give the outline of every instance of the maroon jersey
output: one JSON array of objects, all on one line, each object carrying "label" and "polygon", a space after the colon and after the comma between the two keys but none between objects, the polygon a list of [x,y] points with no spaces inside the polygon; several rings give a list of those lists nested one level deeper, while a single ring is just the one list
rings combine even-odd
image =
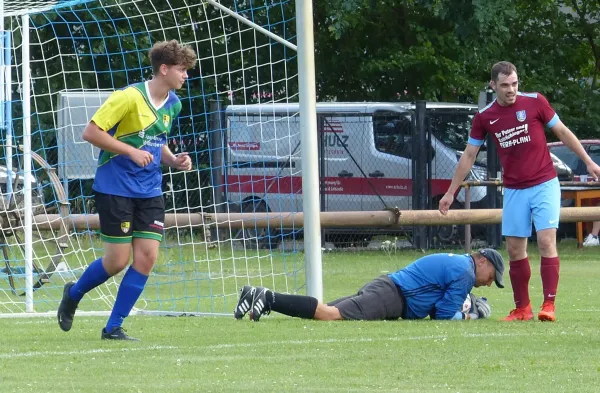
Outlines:
[{"label": "maroon jersey", "polygon": [[498,148],[498,154],[504,171],[503,175],[504,185],[509,188],[519,189],[528,188],[545,182],[557,177],[547,146],[544,126],[553,127],[559,120],[558,116],[554,111],[544,96],[538,93],[523,93],[519,92],[515,103],[509,106],[501,106],[495,101],[478,112],[473,120],[469,143],[476,146],[482,145],[488,133],[491,134]]}]

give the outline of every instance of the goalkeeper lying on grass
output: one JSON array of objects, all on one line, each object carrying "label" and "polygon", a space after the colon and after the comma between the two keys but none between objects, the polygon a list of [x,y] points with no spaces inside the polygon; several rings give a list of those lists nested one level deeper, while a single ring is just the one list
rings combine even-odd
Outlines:
[{"label": "goalkeeper lying on grass", "polygon": [[[460,320],[486,318],[490,316],[491,310],[485,298],[480,298],[470,295],[472,287],[490,286],[494,281],[499,288],[504,288],[503,276],[504,262],[502,257],[497,251],[488,248],[480,250],[469,255],[441,254],[434,254],[420,258],[399,271],[378,277],[362,287],[356,294],[342,298],[326,304],[321,303],[314,297],[298,295],[281,294],[262,287],[244,286],[240,292],[240,297],[234,312],[235,319],[242,319],[247,312],[251,320],[258,321],[260,317],[273,311],[294,317],[319,320],[376,320],[421,319],[429,316],[433,319],[448,320]],[[472,301],[472,306],[467,310],[463,306],[467,297]]]}]

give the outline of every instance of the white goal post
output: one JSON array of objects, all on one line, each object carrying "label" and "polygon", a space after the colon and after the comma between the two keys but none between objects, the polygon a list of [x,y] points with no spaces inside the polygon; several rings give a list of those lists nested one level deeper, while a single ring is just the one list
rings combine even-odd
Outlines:
[{"label": "white goal post", "polygon": [[[69,226],[69,215],[95,214],[91,185],[97,149],[81,140],[81,132],[101,102],[113,91],[152,77],[147,52],[156,41],[175,39],[195,49],[199,62],[181,91],[182,113],[174,126],[168,142],[173,152],[187,151],[193,158],[194,170],[187,173],[164,170],[163,187],[168,213],[262,213],[278,202],[279,194],[266,192],[243,200],[227,200],[227,187],[255,188],[257,180],[227,178],[227,161],[214,159],[227,155],[228,144],[216,145],[212,142],[227,135],[227,120],[222,116],[226,106],[299,102],[300,110],[272,124],[272,117],[252,119],[253,127],[276,127],[277,144],[298,130],[285,127],[291,119],[299,119],[301,148],[293,154],[300,154],[302,164],[295,173],[302,178],[302,210],[305,227],[259,229],[251,224],[208,232],[191,225],[175,225],[166,228],[159,259],[134,313],[157,314],[231,315],[240,286],[249,284],[266,286],[283,292],[308,294],[322,300],[321,246],[312,5],[311,1],[278,0],[261,3],[173,0],[114,0],[28,1],[0,0],[0,129],[0,176],[2,207],[0,211],[0,317],[54,315],[66,281],[76,280],[89,263],[103,254],[102,245],[95,226],[82,230]],[[110,311],[122,275],[117,276],[88,294],[80,304],[81,314],[104,315]],[[58,216],[60,230],[49,229],[34,218]],[[257,164],[256,177],[265,179]]]}]

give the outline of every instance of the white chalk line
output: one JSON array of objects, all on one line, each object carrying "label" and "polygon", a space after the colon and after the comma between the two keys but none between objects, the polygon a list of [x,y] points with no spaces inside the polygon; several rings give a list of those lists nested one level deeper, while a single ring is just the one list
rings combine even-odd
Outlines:
[{"label": "white chalk line", "polygon": [[[15,351],[0,353],[0,359],[48,357],[59,356],[69,356],[135,352],[144,351],[167,351],[197,349],[198,350],[216,350],[255,347],[257,342],[250,342],[246,343],[238,343],[207,345],[193,345],[184,347],[155,345],[146,347],[137,347],[132,342],[132,347],[126,348],[103,348],[87,349],[68,351],[41,351],[19,352]],[[529,332],[525,333],[500,333],[490,332],[488,333],[464,333],[455,336],[451,335],[402,336],[398,336],[383,338],[356,338],[340,339],[336,338],[320,339],[293,340],[273,341],[261,341],[260,345],[280,346],[291,345],[332,344],[345,344],[379,342],[418,341],[433,340],[443,340],[465,338],[484,338],[547,335],[547,332],[533,333]]]}]

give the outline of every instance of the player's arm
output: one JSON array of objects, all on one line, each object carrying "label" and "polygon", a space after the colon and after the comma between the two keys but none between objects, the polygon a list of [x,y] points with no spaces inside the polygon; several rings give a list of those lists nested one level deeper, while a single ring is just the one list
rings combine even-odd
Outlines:
[{"label": "player's arm", "polygon": [[478,113],[474,117],[470,136],[467,145],[459,161],[449,188],[439,203],[439,211],[443,214],[447,214],[448,211],[454,200],[454,195],[470,171],[475,161],[481,145],[483,145],[486,133],[485,129],[481,124]]},{"label": "player's arm", "polygon": [[161,164],[180,170],[185,170],[183,171],[191,170],[192,166],[191,158],[187,152],[185,152],[175,155],[171,152],[166,144],[162,146]]},{"label": "player's arm", "polygon": [[565,126],[542,93],[537,95],[538,112],[542,121],[544,122],[546,126],[552,130],[556,136],[580,158],[586,165],[588,171],[595,181],[597,181],[600,174],[600,168],[589,156],[577,138],[569,128]]},{"label": "player's arm", "polygon": [[[473,166],[475,160],[481,145],[482,144],[476,145],[477,144],[468,143],[464,152],[459,161],[450,185],[447,191],[440,201],[439,204],[439,211],[445,215],[448,211],[454,200],[454,196],[456,192]],[[469,140],[471,143],[471,138]]]},{"label": "player's arm", "polygon": [[135,163],[142,167],[146,166],[153,161],[153,157],[149,152],[141,150],[122,142],[109,135],[107,131],[113,128],[126,116],[129,111],[129,99],[125,91],[118,90],[111,94],[94,115],[84,130],[82,137],[84,140],[105,151],[130,157]]},{"label": "player's arm", "polygon": [[458,163],[450,186],[448,189],[447,193],[454,195],[468,174],[472,167],[474,163],[478,153],[480,149],[481,144],[476,145],[474,144],[468,143],[465,150]]},{"label": "player's arm", "polygon": [[171,167],[173,167],[175,160],[175,156],[170,150],[166,144],[162,146],[161,163],[162,164]]},{"label": "player's arm", "polygon": [[556,120],[550,128],[558,138],[584,162],[590,174],[597,182],[600,175],[600,167],[591,159],[578,139],[574,134],[557,116]]},{"label": "player's arm", "polygon": [[450,284],[447,288],[443,296],[435,305],[435,314],[434,319],[439,320],[458,320],[475,319],[471,314],[466,314],[461,311],[466,297],[473,286],[473,279],[466,273],[465,273]]},{"label": "player's arm", "polygon": [[152,154],[146,151],[137,149],[114,138],[97,125],[93,119],[88,124],[85,129],[82,136],[84,140],[105,151],[121,155],[127,156],[139,166],[144,167],[151,163],[154,160]]},{"label": "player's arm", "polygon": [[84,130],[82,137],[84,140],[101,149],[112,153],[129,156],[136,149],[133,147],[114,138],[101,128],[92,120],[88,124]]}]

